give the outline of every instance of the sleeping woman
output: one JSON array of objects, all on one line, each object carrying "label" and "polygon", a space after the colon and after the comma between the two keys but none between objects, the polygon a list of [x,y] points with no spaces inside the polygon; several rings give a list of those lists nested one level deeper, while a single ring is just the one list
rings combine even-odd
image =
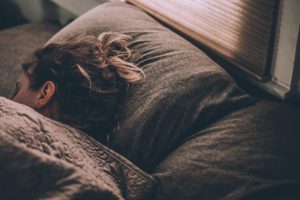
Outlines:
[{"label": "sleeping woman", "polygon": [[129,85],[143,79],[144,75],[143,71],[131,62],[132,58],[132,53],[128,46],[129,36],[124,35],[117,33],[101,33],[99,37],[89,36],[79,36],[71,38],[64,42],[50,44],[42,48],[35,51],[31,60],[22,65],[23,72],[16,84],[16,88],[12,99],[17,102],[27,105],[45,116],[70,125],[83,131],[102,142],[106,143],[110,135],[118,126],[118,111],[124,100]]}]

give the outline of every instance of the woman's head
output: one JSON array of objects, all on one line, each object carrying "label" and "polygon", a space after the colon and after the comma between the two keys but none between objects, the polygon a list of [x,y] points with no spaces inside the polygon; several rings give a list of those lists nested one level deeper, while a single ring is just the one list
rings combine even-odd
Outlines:
[{"label": "woman's head", "polygon": [[105,135],[115,127],[117,122],[116,118],[118,109],[121,104],[127,89],[128,83],[133,83],[145,77],[141,69],[131,63],[132,54],[127,45],[130,37],[116,33],[102,33],[98,38],[93,36],[80,36],[74,37],[62,43],[50,44],[34,52],[32,61],[23,64],[23,68],[24,72],[17,84],[17,91],[12,100],[28,105],[47,116],[74,126],[87,132],[100,139],[104,139]]}]

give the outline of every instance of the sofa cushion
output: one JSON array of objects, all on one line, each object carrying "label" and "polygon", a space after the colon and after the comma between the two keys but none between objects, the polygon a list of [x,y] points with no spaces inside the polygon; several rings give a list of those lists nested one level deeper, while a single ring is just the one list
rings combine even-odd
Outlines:
[{"label": "sofa cushion", "polygon": [[31,23],[11,28],[0,31],[0,56],[0,69],[1,73],[0,77],[0,96],[9,97],[21,72],[21,65],[28,56],[36,49],[43,46],[46,41],[55,33],[61,28],[57,25],[46,23]]},{"label": "sofa cushion", "polygon": [[28,107],[1,97],[0,104],[0,199],[29,199],[100,199],[129,200],[152,199],[155,190],[156,182],[151,176],[145,173],[123,157],[93,139],[85,134],[69,126],[47,118]]},{"label": "sofa cushion", "polygon": [[95,8],[77,19],[55,35],[48,43],[57,42],[78,34],[97,35],[102,32],[106,31],[119,32],[130,35],[133,39],[130,46],[136,54],[135,62],[143,69],[146,75],[145,81],[131,86],[129,90],[128,98],[121,112],[119,130],[112,136],[111,147],[131,160],[145,170],[149,170],[179,145],[181,141],[192,133],[205,127],[223,115],[251,104],[252,99],[238,87],[229,75],[203,52],[189,42],[160,24],[144,12],[134,7],[124,3],[107,3]]},{"label": "sofa cushion", "polygon": [[254,105],[237,111],[226,116],[189,138],[154,170],[153,175],[159,182],[159,190],[155,199],[169,199],[176,200],[187,199],[191,200],[206,199],[234,199],[245,200],[256,199],[263,200],[268,199],[285,200],[283,199],[295,200],[300,198],[300,128],[299,124],[300,116],[300,109],[282,104],[263,100]]}]

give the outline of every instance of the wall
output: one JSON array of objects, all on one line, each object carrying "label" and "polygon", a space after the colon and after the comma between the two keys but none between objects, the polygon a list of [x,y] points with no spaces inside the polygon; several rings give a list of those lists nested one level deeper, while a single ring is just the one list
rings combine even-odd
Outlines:
[{"label": "wall", "polygon": [[60,7],[63,8],[73,14],[77,16],[84,14],[84,13],[102,3],[105,3],[109,1],[107,0],[69,0],[51,0],[49,1],[53,2]]},{"label": "wall", "polygon": [[30,4],[28,0],[10,0],[12,1],[19,6],[20,9],[24,17],[30,21],[42,21],[46,17],[43,8],[43,1],[41,0],[30,0]]},{"label": "wall", "polygon": [[[280,7],[279,17],[277,38],[277,42],[275,50],[274,64],[273,69],[273,82],[289,90],[292,85],[292,76],[294,68],[300,68],[300,66],[295,66],[295,58],[297,45],[297,41],[299,32],[300,18],[300,0],[281,0]],[[296,64],[299,65],[299,63]]]},{"label": "wall", "polygon": [[70,19],[74,18],[74,15],[56,6],[48,0],[9,0],[15,3],[20,9],[23,15],[28,21],[32,22],[36,22],[48,20],[59,20],[60,23],[63,24],[67,23]]}]

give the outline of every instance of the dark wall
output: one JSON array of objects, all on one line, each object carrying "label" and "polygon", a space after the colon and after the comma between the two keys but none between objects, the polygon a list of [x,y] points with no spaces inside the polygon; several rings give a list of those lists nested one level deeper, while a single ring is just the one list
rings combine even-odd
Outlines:
[{"label": "dark wall", "polygon": [[18,25],[26,23],[27,21],[24,16],[23,16],[21,11],[16,3],[10,0],[1,0],[0,3],[0,29],[2,29]]}]

